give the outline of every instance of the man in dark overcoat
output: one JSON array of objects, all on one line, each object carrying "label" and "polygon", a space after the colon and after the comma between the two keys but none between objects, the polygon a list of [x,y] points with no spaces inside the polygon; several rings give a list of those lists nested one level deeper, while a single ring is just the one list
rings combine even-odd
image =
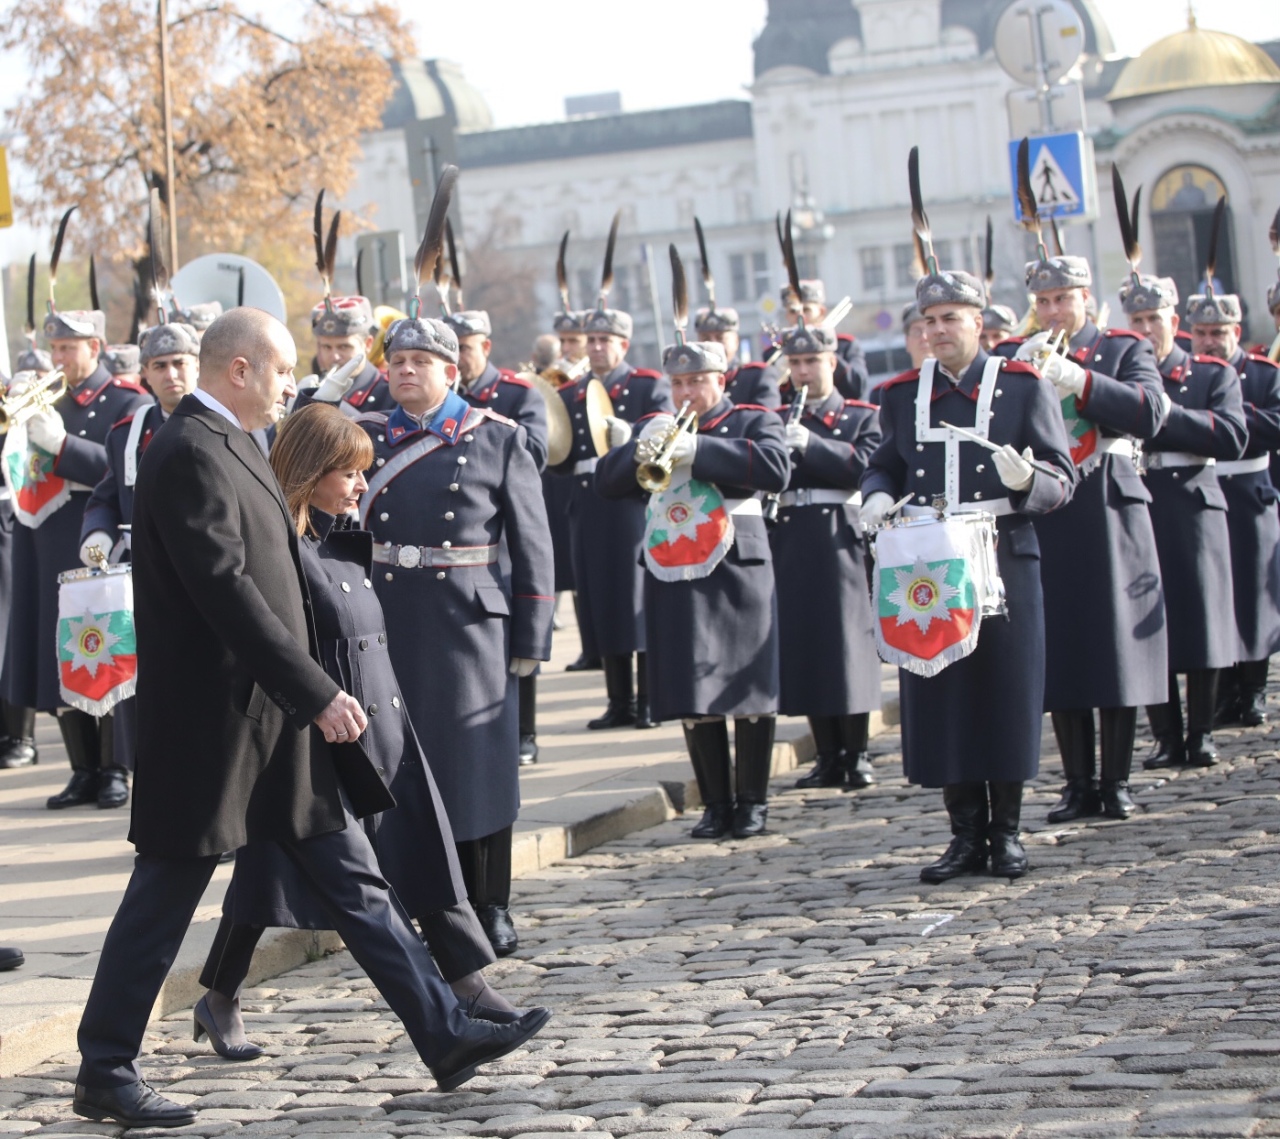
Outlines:
[{"label": "man in dark overcoat", "polygon": [[[941,859],[920,871],[922,881],[937,882],[990,867],[992,875],[1018,877],[1027,871],[1027,857],[1018,837],[1023,784],[1038,772],[1044,687],[1044,608],[1040,578],[1040,548],[1031,518],[1062,508],[1071,498],[1075,480],[1067,438],[1053,389],[1030,365],[989,356],[980,346],[984,292],[978,279],[959,271],[937,271],[920,278],[916,291],[934,358],[883,386],[880,415],[882,439],[863,476],[861,522],[868,528],[882,524],[895,502],[910,494],[909,513],[930,516],[939,500],[946,515],[985,511],[996,516],[998,566],[1007,600],[1007,618],[993,615],[982,620],[975,649],[929,678],[900,670],[904,770],[910,782],[942,789],[954,839]],[[981,434],[1001,448],[995,454],[940,427],[943,422]]]},{"label": "man in dark overcoat", "polygon": [[279,841],[319,894],[348,947],[401,1019],[419,1054],[445,1089],[473,1075],[476,1064],[505,1053],[531,1034],[524,1029],[468,1020],[380,876],[371,846],[353,817],[390,806],[384,784],[355,741],[368,722],[358,700],[339,689],[315,660],[294,524],[265,456],[249,432],[273,425],[291,393],[296,350],[284,326],[261,310],[240,308],[219,317],[205,334],[201,348],[201,388],[184,399],[141,463],[134,505],[133,558],[137,604],[139,742],[130,837],[138,851],[133,874],[107,935],[77,1036],[82,1057],[73,1107],[80,1116],[138,1126],[180,1126],[194,1121],[195,1111],[159,1096],[140,1076],[136,1059],[152,1007],[220,854],[258,838]]},{"label": "man in dark overcoat", "polygon": [[[1241,458],[1216,464],[1218,479],[1227,500],[1238,646],[1235,667],[1221,672],[1217,723],[1258,726],[1266,722],[1265,693],[1270,655],[1280,649],[1280,518],[1275,507],[1280,498],[1269,470],[1271,455],[1280,449],[1280,367],[1265,356],[1246,352],[1241,345],[1240,299],[1220,294],[1214,304],[1187,308],[1194,353],[1216,357],[1230,363],[1240,377],[1249,440]],[[1280,285],[1272,286],[1280,306]]]},{"label": "man in dark overcoat", "polygon": [[[1168,701],[1147,708],[1156,747],[1143,766],[1150,769],[1184,765],[1206,767],[1218,762],[1212,738],[1219,670],[1235,663],[1237,644],[1226,498],[1217,478],[1217,463],[1238,460],[1248,439],[1238,374],[1228,363],[1213,356],[1191,355],[1176,343],[1178,294],[1175,283],[1169,278],[1140,277],[1121,288],[1121,300],[1131,326],[1151,340],[1171,406],[1164,426],[1146,446],[1146,483],[1151,493],[1150,513],[1157,543],[1168,618],[1169,672]],[[1190,298],[1188,309],[1216,307],[1226,299],[1212,295]],[[1185,735],[1177,675],[1185,673],[1187,690]]]},{"label": "man in dark overcoat", "polygon": [[779,405],[778,370],[760,362],[740,363],[740,317],[736,308],[712,307],[699,310],[695,317],[695,330],[700,341],[719,343],[724,349],[728,365],[725,381],[725,396],[736,404],[750,404],[771,408]]}]

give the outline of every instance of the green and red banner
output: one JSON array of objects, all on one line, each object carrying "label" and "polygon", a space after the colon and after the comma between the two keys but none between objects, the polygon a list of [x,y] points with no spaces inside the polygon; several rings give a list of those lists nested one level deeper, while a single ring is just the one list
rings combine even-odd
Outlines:
[{"label": "green and red banner", "polygon": [[57,457],[29,442],[26,423],[18,422],[9,427],[1,455],[4,479],[9,487],[17,520],[28,528],[36,528],[70,499],[71,489],[67,481],[53,473]]},{"label": "green and red banner", "polygon": [[57,651],[61,696],[69,705],[94,716],[104,715],[136,691],[137,649],[134,627],[132,578],[128,567],[113,567],[105,571],[73,571],[60,576]]},{"label": "green and red banner", "polygon": [[1062,415],[1070,440],[1072,462],[1078,467],[1082,467],[1088,459],[1095,455],[1099,439],[1099,431],[1095,424],[1078,413],[1075,395],[1068,395],[1061,400]]},{"label": "green and red banner", "polygon": [[714,485],[691,477],[687,466],[674,471],[671,484],[664,490],[651,495],[647,506],[644,556],[647,568],[658,580],[668,582],[697,580],[708,576],[716,568],[732,546],[735,536],[733,523],[721,494]]}]

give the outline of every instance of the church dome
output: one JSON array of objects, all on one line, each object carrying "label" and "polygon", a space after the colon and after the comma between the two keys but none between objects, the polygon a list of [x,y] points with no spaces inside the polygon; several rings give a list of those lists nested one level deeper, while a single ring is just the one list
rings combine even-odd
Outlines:
[{"label": "church dome", "polygon": [[1244,39],[1227,33],[1200,28],[1193,18],[1186,29],[1162,38],[1127,63],[1107,97],[1109,101],[1198,88],[1280,83],[1280,67],[1258,46]]},{"label": "church dome", "polygon": [[445,60],[408,58],[391,63],[397,85],[383,113],[382,124],[384,129],[402,128],[411,123],[446,118],[457,132],[484,131],[493,127],[492,115],[486,100],[466,78],[458,64]]}]

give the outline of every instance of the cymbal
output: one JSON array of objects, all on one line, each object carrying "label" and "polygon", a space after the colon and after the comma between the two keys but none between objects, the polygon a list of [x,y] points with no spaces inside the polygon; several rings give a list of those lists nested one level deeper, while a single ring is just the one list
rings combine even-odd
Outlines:
[{"label": "cymbal", "polygon": [[614,416],[613,406],[607,390],[601,381],[593,377],[586,385],[585,396],[585,405],[587,422],[597,456],[602,456],[609,451],[607,418]]},{"label": "cymbal", "polygon": [[554,385],[537,373],[526,371],[517,374],[523,379],[529,381],[542,397],[546,405],[548,426],[547,449],[547,464],[554,467],[567,459],[572,449],[572,425],[568,410]]}]

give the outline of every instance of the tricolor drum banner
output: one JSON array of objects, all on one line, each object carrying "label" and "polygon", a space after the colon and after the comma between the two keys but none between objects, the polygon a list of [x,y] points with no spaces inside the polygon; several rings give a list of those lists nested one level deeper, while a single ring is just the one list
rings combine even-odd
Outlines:
[{"label": "tricolor drum banner", "polygon": [[56,457],[30,443],[25,422],[12,423],[7,433],[2,452],[3,476],[11,492],[16,518],[23,525],[34,529],[69,500],[72,492],[67,481],[54,474]]},{"label": "tricolor drum banner", "polygon": [[879,531],[875,540],[876,567],[877,639],[881,659],[922,677],[935,676],[950,664],[962,659],[976,648],[982,617],[1004,612],[1003,587],[995,561],[995,521],[990,514],[908,519]]},{"label": "tricolor drum banner", "polygon": [[697,580],[709,576],[720,563],[734,543],[734,526],[724,500],[717,487],[710,483],[692,478],[686,465],[676,469],[669,487],[651,495],[647,506],[644,557],[647,568],[659,581],[668,582]]},{"label": "tricolor drum banner", "polygon": [[104,715],[135,692],[137,665],[132,579],[130,566],[115,566],[103,570],[85,569],[59,574],[59,610],[57,628],[57,649],[61,695],[68,705],[95,716]]}]

